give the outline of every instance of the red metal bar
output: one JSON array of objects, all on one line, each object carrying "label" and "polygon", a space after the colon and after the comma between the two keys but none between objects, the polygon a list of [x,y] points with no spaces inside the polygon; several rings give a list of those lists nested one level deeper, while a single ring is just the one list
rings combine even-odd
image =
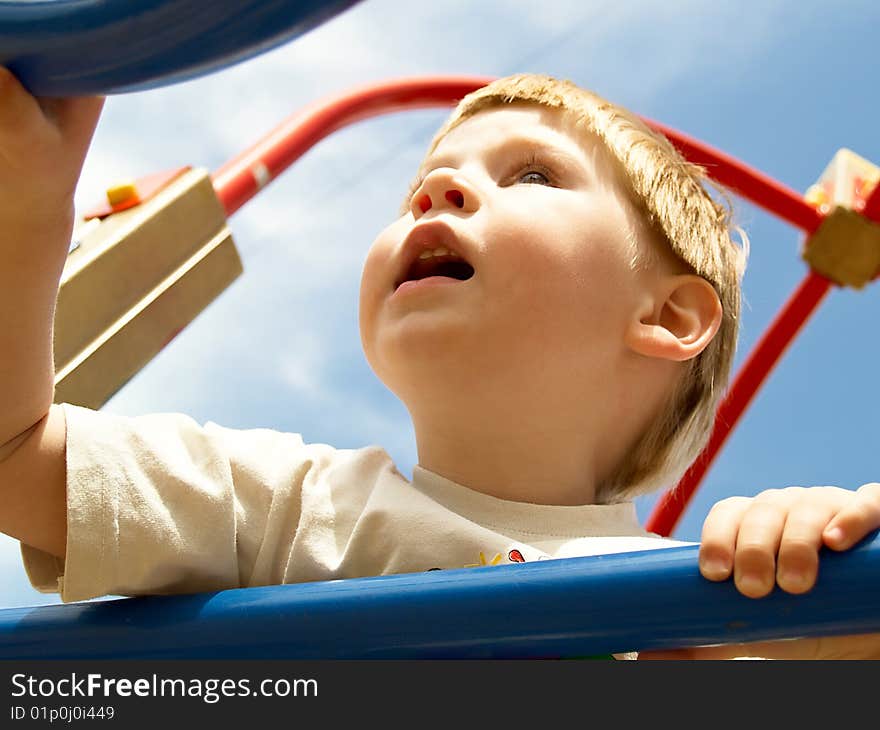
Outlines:
[{"label": "red metal bar", "polygon": [[718,408],[712,435],[705,448],[676,486],[662,495],[646,523],[646,530],[667,536],[672,533],[681,515],[730,433],[773,367],[830,289],[831,281],[814,272],[809,272],[755,346],[734,380],[728,393]]},{"label": "red metal bar", "polygon": [[[253,146],[223,165],[213,175],[214,186],[229,216],[314,145],[333,132],[355,122],[383,114],[410,109],[451,106],[466,94],[492,80],[488,77],[440,76],[423,78],[405,78],[367,85],[315,103],[291,116]],[[715,180],[776,215],[809,233],[813,232],[821,221],[821,215],[801,198],[800,194],[730,156],[682,133],[642,116],[647,125],[668,137],[687,159],[704,166]]]},{"label": "red metal bar", "polygon": [[[812,271],[804,280],[759,342],[735,379],[727,396],[718,409],[712,435],[704,450],[676,486],[663,494],[646,522],[646,529],[668,537],[674,530],[683,512],[739,418],[787,346],[830,289],[831,281]],[[862,215],[880,224],[880,185],[877,185],[866,202]]]},{"label": "red metal bar", "polygon": [[211,177],[218,196],[229,217],[315,144],[335,131],[358,121],[395,111],[451,106],[469,92],[491,81],[488,77],[450,76],[452,77],[405,78],[365,86],[313,104],[291,116],[253,146],[220,167]]},{"label": "red metal bar", "polygon": [[682,133],[649,119],[642,118],[651,128],[665,135],[688,161],[704,166],[713,179],[736,193],[809,234],[817,229],[823,217],[815,208],[804,201],[801,194],[738,160]]}]

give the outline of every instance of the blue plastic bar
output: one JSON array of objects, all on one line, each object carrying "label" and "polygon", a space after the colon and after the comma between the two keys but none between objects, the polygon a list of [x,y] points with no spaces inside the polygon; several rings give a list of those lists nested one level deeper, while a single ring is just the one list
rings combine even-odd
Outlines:
[{"label": "blue plastic bar", "polygon": [[358,0],[40,0],[0,1],[0,65],[7,65],[33,94],[44,96],[65,96],[122,93],[176,83],[230,66],[293,40],[355,4]]},{"label": "blue plastic bar", "polygon": [[96,602],[0,611],[0,659],[198,658],[339,659],[577,657],[624,651],[809,636],[880,631],[880,540],[876,534],[848,552],[822,554],[819,582],[810,593],[796,597],[777,590],[759,601],[741,596],[730,582],[712,583],[699,576],[696,546],[501,566],[231,590],[190,596],[122,598]]}]

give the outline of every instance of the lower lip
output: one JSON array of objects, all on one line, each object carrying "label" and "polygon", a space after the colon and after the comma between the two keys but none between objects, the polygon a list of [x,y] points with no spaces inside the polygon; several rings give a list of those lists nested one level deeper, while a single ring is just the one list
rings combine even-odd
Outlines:
[{"label": "lower lip", "polygon": [[395,291],[393,296],[402,296],[415,291],[420,291],[457,284],[464,284],[466,280],[461,280],[450,277],[440,276],[431,276],[423,279],[406,281],[399,286]]}]

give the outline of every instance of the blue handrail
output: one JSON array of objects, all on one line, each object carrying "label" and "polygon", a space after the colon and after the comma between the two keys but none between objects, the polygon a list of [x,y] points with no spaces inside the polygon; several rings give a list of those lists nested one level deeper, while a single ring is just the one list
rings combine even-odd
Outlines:
[{"label": "blue handrail", "polygon": [[147,89],[187,80],[243,61],[296,38],[355,4],[359,0],[56,0],[36,2],[29,0],[6,0],[0,3],[0,65],[8,66],[34,95],[63,96],[119,93]]},{"label": "blue handrail", "polygon": [[698,575],[696,546],[499,566],[240,589],[184,596],[151,596],[0,611],[0,659],[97,659],[102,658],[283,659],[513,658],[595,656],[615,652],[785,638],[880,631],[880,537],[875,533],[847,553],[822,552],[819,581],[811,592],[796,597],[777,590],[759,601],[741,596],[731,582],[711,583]]}]

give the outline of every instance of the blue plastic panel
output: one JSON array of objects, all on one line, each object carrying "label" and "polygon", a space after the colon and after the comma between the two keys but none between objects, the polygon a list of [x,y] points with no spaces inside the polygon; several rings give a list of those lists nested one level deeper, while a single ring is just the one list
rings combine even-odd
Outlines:
[{"label": "blue plastic panel", "polygon": [[171,84],[212,72],[260,54],[299,36],[355,4],[358,0],[37,0],[0,1],[0,65],[7,65],[34,95],[63,96],[121,93]]},{"label": "blue plastic panel", "polygon": [[880,541],[876,534],[849,552],[822,554],[820,580],[810,593],[796,597],[777,590],[759,601],[741,596],[731,582],[711,583],[698,575],[696,546],[520,564],[235,590],[189,596],[129,598],[88,603],[0,611],[0,659],[73,658],[285,658],[292,659],[503,658],[592,656],[622,651],[830,634],[880,631]]}]

